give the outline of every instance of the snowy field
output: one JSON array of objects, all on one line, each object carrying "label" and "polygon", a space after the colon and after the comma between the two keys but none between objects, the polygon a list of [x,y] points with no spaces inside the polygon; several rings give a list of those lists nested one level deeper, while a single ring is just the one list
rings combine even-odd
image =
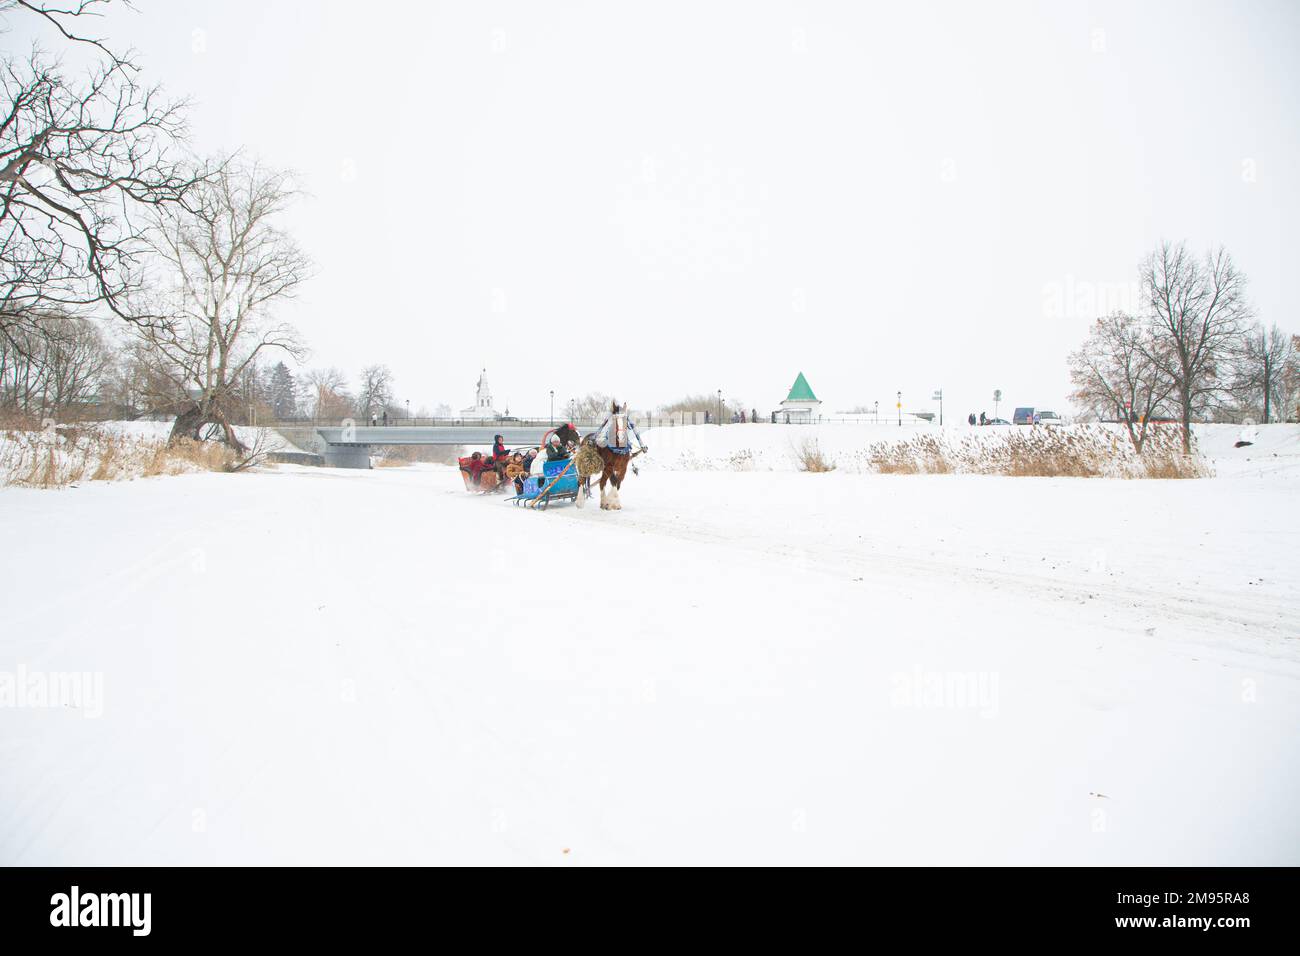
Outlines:
[{"label": "snowy field", "polygon": [[[21,674],[30,689],[0,710],[0,862],[32,864],[265,863],[797,863],[1300,864],[1300,444],[1295,427],[1269,426],[1252,449],[1232,449],[1238,429],[1201,435],[1218,477],[1194,482],[794,473],[783,455],[791,428],[744,426],[648,433],[653,455],[625,486],[621,513],[560,506],[541,514],[465,494],[456,470],[435,465],[367,472],[284,466],[249,475],[196,474],[48,491],[2,489],[4,628],[0,635],[0,692]],[[756,444],[764,465],[742,472],[682,468],[681,460],[722,461]],[[34,688],[88,673],[80,698],[36,702]],[[824,442],[863,440],[827,426]]]}]

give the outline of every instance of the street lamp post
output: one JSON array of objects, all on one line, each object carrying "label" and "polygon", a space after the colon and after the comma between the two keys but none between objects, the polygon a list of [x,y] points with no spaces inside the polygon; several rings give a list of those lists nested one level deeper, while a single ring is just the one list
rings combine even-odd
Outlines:
[{"label": "street lamp post", "polygon": [[873,404],[873,422],[878,424],[879,420],[878,415],[878,409],[879,403],[877,399]]},{"label": "street lamp post", "polygon": [[405,400],[407,414],[407,418],[408,422],[411,421],[410,403],[409,399]]},{"label": "street lamp post", "polygon": [[554,427],[554,390],[552,389],[549,394],[550,394],[550,425]]},{"label": "street lamp post", "polygon": [[934,393],[933,398],[939,402],[939,415],[940,419],[939,423],[942,428],[943,422],[943,396],[942,389],[937,389]]},{"label": "street lamp post", "polygon": [[898,427],[901,427],[901,390],[897,392],[897,398],[896,405],[898,416]]},{"label": "street lamp post", "polygon": [[722,425],[722,393],[720,388],[717,393],[718,397],[718,413],[717,424]]}]

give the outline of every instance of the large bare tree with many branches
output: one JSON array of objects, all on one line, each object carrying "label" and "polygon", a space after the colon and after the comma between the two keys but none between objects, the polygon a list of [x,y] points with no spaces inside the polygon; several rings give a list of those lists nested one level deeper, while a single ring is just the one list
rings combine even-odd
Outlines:
[{"label": "large bare tree with many branches", "polygon": [[1151,418],[1160,410],[1174,390],[1174,381],[1167,371],[1169,360],[1157,361],[1154,357],[1163,347],[1155,338],[1149,325],[1134,317],[1123,313],[1115,313],[1097,320],[1081,348],[1069,356],[1070,375],[1075,388],[1071,398],[1077,404],[1096,413],[1103,418],[1116,416],[1125,422],[1130,440],[1137,452],[1142,451]]},{"label": "large bare tree with many branches", "polygon": [[149,309],[165,320],[137,325],[137,353],[161,381],[166,381],[179,408],[171,438],[199,438],[206,425],[218,426],[227,445],[243,451],[230,421],[242,377],[270,350],[298,356],[303,351],[291,326],[275,320],[275,306],[292,297],[310,272],[310,262],[291,237],[278,226],[278,219],[295,195],[288,174],[257,164],[232,161],[206,177],[193,191],[184,208],[162,211],[148,237],[160,267],[160,285],[166,289]]},{"label": "large bare tree with many branches", "polygon": [[1246,278],[1221,246],[1199,259],[1189,252],[1185,243],[1164,242],[1140,267],[1139,278],[1144,302],[1150,309],[1151,349],[1147,356],[1172,379],[1182,422],[1184,451],[1190,453],[1192,416],[1212,406],[1230,385],[1230,366],[1240,347],[1241,336],[1252,314],[1246,298]]},{"label": "large bare tree with many branches", "polygon": [[1296,410],[1288,407],[1287,373],[1294,374],[1297,357],[1293,337],[1276,325],[1268,327],[1257,325],[1248,331],[1244,337],[1237,365],[1234,389],[1245,404],[1259,409],[1264,423],[1271,422],[1280,412],[1283,420]]},{"label": "large bare tree with many branches", "polygon": [[9,26],[21,16],[47,29],[54,42],[91,53],[93,62],[84,74],[74,74],[37,46],[24,55],[0,55],[0,335],[15,345],[42,331],[41,318],[100,310],[143,325],[158,318],[137,310],[143,235],[147,211],[181,203],[203,173],[183,164],[180,149],[184,135],[184,104],[166,99],[159,89],[142,84],[136,63],[85,32],[106,0],[72,0],[58,5],[30,0],[0,2],[0,19]]}]

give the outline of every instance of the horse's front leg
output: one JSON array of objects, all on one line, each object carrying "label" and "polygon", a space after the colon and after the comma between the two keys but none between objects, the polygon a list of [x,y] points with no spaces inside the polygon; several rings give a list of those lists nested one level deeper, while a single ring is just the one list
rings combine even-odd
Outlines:
[{"label": "horse's front leg", "polygon": [[608,506],[609,510],[621,510],[620,489],[622,480],[624,476],[624,471],[621,469],[615,471],[612,477],[612,489],[610,493],[609,504]]},{"label": "horse's front leg", "polygon": [[603,510],[610,510],[610,506],[606,491],[606,483],[608,479],[608,469],[601,474],[599,485],[601,498],[600,508]]}]

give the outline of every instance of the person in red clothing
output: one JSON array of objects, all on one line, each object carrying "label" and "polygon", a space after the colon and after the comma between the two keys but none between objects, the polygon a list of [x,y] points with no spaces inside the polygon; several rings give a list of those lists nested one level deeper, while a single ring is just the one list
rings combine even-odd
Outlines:
[{"label": "person in red clothing", "polygon": [[469,475],[473,485],[479,485],[481,480],[481,476],[487,465],[481,452],[474,452],[468,460],[464,459],[461,460],[461,470],[465,472]]}]

